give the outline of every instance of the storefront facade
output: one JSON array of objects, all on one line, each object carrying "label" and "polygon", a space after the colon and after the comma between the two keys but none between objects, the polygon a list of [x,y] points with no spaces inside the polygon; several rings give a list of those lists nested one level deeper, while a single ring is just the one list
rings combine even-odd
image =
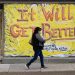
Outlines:
[{"label": "storefront facade", "polygon": [[55,56],[61,57],[65,57],[74,56],[75,52],[75,21],[74,23],[75,17],[75,4],[71,3],[50,3],[37,2],[33,3],[4,3],[3,6],[4,8],[2,12],[3,12],[3,20],[1,28],[1,34],[0,34],[2,39],[1,42],[2,47],[1,48],[2,55],[7,56],[33,56],[33,49],[31,45],[30,46],[29,41],[31,38],[34,28],[37,27],[37,26],[42,28],[42,30],[41,35],[45,37],[46,38],[50,38],[48,37],[52,36],[52,38],[46,42],[44,48],[43,53],[45,57],[52,57],[50,56],[57,57]]}]

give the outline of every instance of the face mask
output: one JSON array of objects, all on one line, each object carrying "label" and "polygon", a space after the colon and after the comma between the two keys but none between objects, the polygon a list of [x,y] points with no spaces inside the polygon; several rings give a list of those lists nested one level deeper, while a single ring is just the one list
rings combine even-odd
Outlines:
[{"label": "face mask", "polygon": [[39,31],[39,34],[42,35],[42,31]]}]

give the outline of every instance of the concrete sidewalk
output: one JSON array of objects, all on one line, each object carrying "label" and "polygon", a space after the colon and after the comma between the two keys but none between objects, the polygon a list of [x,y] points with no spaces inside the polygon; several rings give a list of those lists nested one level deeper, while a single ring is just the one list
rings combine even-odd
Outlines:
[{"label": "concrete sidewalk", "polygon": [[75,75],[75,64],[73,63],[71,63],[67,64],[69,63],[65,64],[44,64],[49,68],[44,69],[40,69],[40,63],[33,63],[30,67],[30,69],[27,69],[25,65],[26,64],[0,64],[0,75]]}]

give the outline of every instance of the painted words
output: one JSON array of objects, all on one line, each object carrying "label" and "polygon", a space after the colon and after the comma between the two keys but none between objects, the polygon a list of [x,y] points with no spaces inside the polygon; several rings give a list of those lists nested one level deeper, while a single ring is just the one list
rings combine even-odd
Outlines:
[{"label": "painted words", "polygon": [[[75,27],[71,28],[68,27],[64,28],[52,28],[51,29],[50,24],[46,23],[42,23],[41,27],[42,29],[42,35],[46,38],[50,38],[48,37],[52,36],[52,38],[57,39],[73,39],[75,36]],[[15,38],[19,37],[19,36],[24,37],[28,37],[31,35],[28,33],[26,32],[29,32],[29,30],[31,30],[33,34],[35,27],[32,26],[28,27],[21,27],[20,25],[14,24],[16,25],[11,25],[10,30],[10,34]]]},{"label": "painted words", "polygon": [[[72,20],[73,19],[73,15],[71,13],[71,9],[69,4],[67,7],[67,8],[66,10],[65,6],[61,5],[61,7],[56,7],[56,9],[53,5],[52,9],[48,10],[45,10],[47,9],[43,7],[41,8],[43,16],[41,16],[41,14],[37,12],[35,12],[34,7],[30,9],[32,10],[30,11],[29,11],[26,9],[17,9],[18,13],[20,14],[18,19],[16,20],[19,22],[23,22],[31,20],[32,21],[36,21],[36,16],[34,15],[38,14],[42,17],[47,21],[53,21],[53,20],[57,21],[61,20],[65,21],[68,20]],[[66,13],[67,10],[67,14]],[[59,14],[60,13],[62,14]],[[40,17],[39,16],[39,18],[40,18]]]},{"label": "painted words", "polygon": [[63,46],[57,46],[54,44],[49,44],[51,45],[47,44],[49,45],[44,45],[44,50],[53,51],[54,50],[67,51],[69,49],[67,47]]}]

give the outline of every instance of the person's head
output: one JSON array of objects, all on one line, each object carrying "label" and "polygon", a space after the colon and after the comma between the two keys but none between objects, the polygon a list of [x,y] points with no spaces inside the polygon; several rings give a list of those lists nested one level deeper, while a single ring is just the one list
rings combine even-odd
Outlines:
[{"label": "person's head", "polygon": [[40,27],[36,27],[34,30],[34,33],[37,33],[41,31],[41,28]]}]

